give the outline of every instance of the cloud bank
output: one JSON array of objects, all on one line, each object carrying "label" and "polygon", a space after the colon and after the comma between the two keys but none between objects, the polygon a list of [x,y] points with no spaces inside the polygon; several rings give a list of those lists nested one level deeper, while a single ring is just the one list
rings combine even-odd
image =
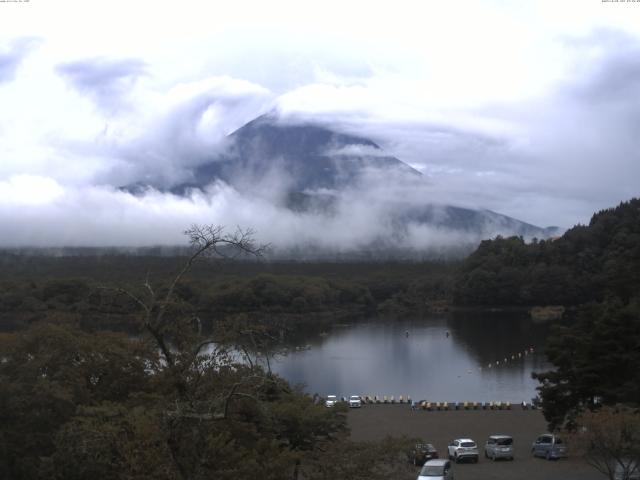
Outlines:
[{"label": "cloud bank", "polygon": [[[229,23],[228,29],[193,19],[193,36],[184,30],[177,39],[165,27],[140,39],[124,33],[122,39],[99,35],[101,26],[80,45],[50,26],[43,27],[42,38],[22,35],[6,40],[0,52],[0,246],[39,245],[134,245],[182,243],[181,231],[193,222],[248,226],[257,230],[264,241],[283,246],[317,244],[327,248],[356,248],[384,239],[418,249],[468,240],[437,229],[412,224],[399,238],[391,219],[396,202],[451,204],[497,211],[534,224],[568,227],[588,220],[593,212],[637,195],[640,176],[640,68],[640,31],[616,16],[605,29],[596,24],[613,13],[591,12],[585,28],[555,4],[542,12],[519,14],[496,2],[485,8],[473,1],[467,16],[445,6],[422,24],[422,17],[408,18],[400,32],[392,28],[387,14],[348,28],[346,19],[335,19],[339,28],[327,34],[306,23],[288,23],[266,10],[260,13],[275,23]],[[246,179],[253,194],[219,183],[185,198],[152,190],[138,197],[119,190],[118,186],[149,182],[164,188],[190,180],[191,170],[227,147],[224,137],[258,115],[276,109],[286,121],[313,120],[345,132],[370,138],[383,148],[384,154],[394,155],[423,173],[422,183],[392,183],[388,177],[372,176],[344,194],[333,215],[313,215],[287,210],[281,201],[288,174],[275,168],[264,179]],[[173,20],[158,7],[159,22],[166,27]],[[553,11],[562,17],[550,22],[545,16]],[[532,27],[524,20],[527,15],[535,21]]]},{"label": "cloud bank", "polygon": [[[185,244],[181,232],[193,223],[225,225],[229,228],[249,226],[257,231],[257,241],[271,244],[273,255],[282,255],[291,250],[306,252],[310,255],[323,252],[351,254],[377,248],[394,249],[427,253],[450,253],[453,246],[471,246],[486,236],[493,236],[501,231],[489,229],[481,235],[410,222],[400,228],[397,222],[397,213],[413,202],[420,205],[415,197],[421,195],[423,187],[417,183],[411,192],[406,184],[399,192],[398,187],[381,178],[370,178],[336,198],[336,202],[329,211],[311,210],[307,212],[291,211],[281,199],[274,198],[276,186],[269,178],[256,187],[253,194],[239,191],[221,182],[210,185],[205,191],[193,191],[189,196],[178,196],[149,189],[142,195],[133,195],[108,186],[64,187],[51,179],[32,176],[16,176],[0,182],[0,221],[11,224],[0,240],[1,247],[89,246],[94,247],[137,247],[153,245],[175,246]],[[403,199],[401,205],[397,200],[401,194]]]}]

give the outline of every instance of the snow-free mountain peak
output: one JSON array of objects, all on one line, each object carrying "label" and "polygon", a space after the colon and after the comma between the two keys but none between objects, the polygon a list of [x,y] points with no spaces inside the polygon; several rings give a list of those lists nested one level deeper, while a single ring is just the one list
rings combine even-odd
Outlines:
[{"label": "snow-free mountain peak", "polygon": [[288,187],[292,192],[325,189],[338,189],[351,186],[364,175],[379,171],[391,172],[398,175],[421,176],[419,172],[400,160],[386,153],[372,140],[359,136],[338,132],[326,126],[309,122],[295,123],[283,120],[274,115],[270,114],[256,118],[228,136],[226,152],[193,169],[193,181],[184,186],[201,188],[215,180],[219,179],[235,186],[243,186],[269,175],[287,176]]}]

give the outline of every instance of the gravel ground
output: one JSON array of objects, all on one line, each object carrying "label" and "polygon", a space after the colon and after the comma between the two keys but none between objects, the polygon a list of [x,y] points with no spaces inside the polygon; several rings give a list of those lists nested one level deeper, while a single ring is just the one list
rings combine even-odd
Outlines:
[{"label": "gravel ground", "polygon": [[[513,410],[412,411],[408,405],[372,405],[368,404],[359,409],[350,409],[348,416],[348,422],[351,429],[351,438],[356,441],[381,439],[388,435],[418,437],[434,445],[442,458],[447,456],[447,446],[452,439],[465,437],[474,439],[479,445],[480,458],[477,464],[469,463],[453,464],[455,480],[512,480],[516,479],[545,480],[601,480],[606,478],[579,459],[571,457],[557,461],[549,461],[531,456],[530,451],[532,443],[538,435],[547,431],[546,424],[541,412],[537,410],[523,410],[516,406]],[[505,434],[514,437],[515,453],[515,461],[501,460],[495,462],[484,458],[484,443],[487,437],[493,434]]]}]

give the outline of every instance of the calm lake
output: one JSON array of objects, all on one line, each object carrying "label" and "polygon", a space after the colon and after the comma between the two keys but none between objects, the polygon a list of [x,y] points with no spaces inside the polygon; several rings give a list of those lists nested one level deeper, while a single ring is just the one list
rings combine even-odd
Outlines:
[{"label": "calm lake", "polygon": [[278,357],[272,363],[272,369],[293,384],[304,384],[307,392],[323,395],[334,394],[339,396],[364,395],[411,396],[413,400],[426,399],[432,401],[490,401],[529,402],[536,394],[537,381],[531,378],[531,371],[541,371],[551,368],[543,355],[544,342],[549,328],[547,324],[535,323],[522,314],[455,313],[413,320],[381,320],[334,327],[323,335],[307,339],[300,349]]}]

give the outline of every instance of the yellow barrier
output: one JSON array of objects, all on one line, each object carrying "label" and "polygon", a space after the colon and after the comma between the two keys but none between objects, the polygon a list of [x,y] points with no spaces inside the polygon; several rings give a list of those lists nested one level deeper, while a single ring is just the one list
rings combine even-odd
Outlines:
[{"label": "yellow barrier", "polygon": [[[513,405],[509,402],[496,401],[482,402],[469,401],[457,402],[433,402],[425,400],[420,400],[414,405],[415,409],[420,409],[428,411],[436,410],[440,411],[457,410],[476,410],[480,409],[501,410],[511,410]],[[410,396],[406,396],[401,395],[397,397],[393,395],[388,396],[368,395],[363,395],[361,398],[363,404],[406,404],[413,405]],[[529,407],[525,404],[524,409]]]}]

